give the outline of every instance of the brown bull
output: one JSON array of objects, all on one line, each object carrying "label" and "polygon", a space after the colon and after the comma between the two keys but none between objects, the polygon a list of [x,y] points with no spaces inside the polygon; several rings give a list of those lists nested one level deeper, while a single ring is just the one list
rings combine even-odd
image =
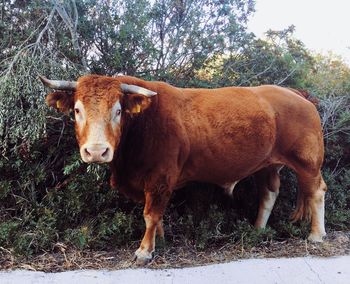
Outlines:
[{"label": "brown bull", "polygon": [[311,232],[308,238],[312,241],[321,241],[325,234],[324,219],[324,198],[326,187],[320,172],[324,154],[323,139],[319,115],[314,105],[292,90],[276,86],[244,87],[231,87],[215,89],[189,89],[177,88],[162,82],[149,82],[132,77],[124,76],[114,78],[94,75],[80,77],[77,82],[53,81],[40,77],[47,86],[60,91],[49,94],[46,99],[48,104],[62,111],[74,110],[76,134],[82,159],[86,162],[110,163],[112,172],[111,183],[118,186],[123,193],[135,200],[145,202],[144,215],[146,230],[139,249],[135,253],[138,261],[144,263],[151,259],[154,251],[156,232],[163,238],[162,218],[168,202],[174,189],[178,188],[191,181],[207,182],[223,186],[230,194],[239,180],[256,173],[261,198],[258,215],[255,225],[258,229],[265,227],[278,194],[280,185],[279,170],[285,165],[296,172],[299,185],[297,205],[294,215],[294,220],[311,217]]}]

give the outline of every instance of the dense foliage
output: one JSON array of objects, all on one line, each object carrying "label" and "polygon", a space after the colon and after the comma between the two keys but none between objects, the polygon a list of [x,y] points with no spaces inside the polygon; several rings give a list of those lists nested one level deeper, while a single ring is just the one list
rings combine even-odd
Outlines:
[{"label": "dense foliage", "polygon": [[[269,31],[265,41],[246,31],[246,24],[254,9],[254,0],[143,0],[17,1],[0,2],[0,240],[0,247],[25,255],[54,249],[58,242],[81,248],[107,249],[128,244],[134,240],[139,240],[143,231],[142,207],[127,200],[109,187],[108,167],[82,164],[78,153],[72,125],[72,118],[49,109],[45,106],[44,97],[47,92],[37,79],[39,73],[52,78],[74,79],[85,73],[114,74],[120,72],[149,79],[160,79],[181,86],[211,87],[229,85],[255,85],[268,83],[304,89],[320,99],[319,108],[324,128],[326,151],[324,175],[329,188],[326,203],[326,225],[329,230],[350,230],[350,69],[341,59],[331,54],[327,56],[311,54],[301,42],[293,37],[293,27],[280,31]],[[282,173],[281,193],[266,230],[257,232],[250,226],[257,214],[257,196],[253,178],[248,178],[240,183],[231,200],[220,189],[206,184],[194,184],[174,195],[165,218],[166,237],[168,241],[184,239],[200,248],[227,242],[244,242],[251,246],[262,240],[273,238],[304,237],[308,231],[306,223],[292,225],[287,221],[295,203],[296,182],[292,172],[285,169]]]}]

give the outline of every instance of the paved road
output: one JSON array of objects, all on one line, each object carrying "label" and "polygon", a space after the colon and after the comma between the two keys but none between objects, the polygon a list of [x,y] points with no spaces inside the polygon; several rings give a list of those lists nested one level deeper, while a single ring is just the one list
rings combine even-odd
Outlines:
[{"label": "paved road", "polygon": [[241,284],[250,283],[281,283],[285,284],[290,283],[297,284],[306,283],[328,283],[335,284],[339,283],[350,284],[350,256],[341,256],[343,257],[321,258],[296,258],[288,259],[284,258],[278,259],[253,259],[237,261],[229,263],[190,268],[157,270],[145,269],[131,269],[110,271],[104,270],[90,270],[70,271],[58,273],[48,273],[19,270],[8,272],[0,272],[0,284],[15,283],[22,284],[31,283],[35,284],[50,283],[65,283],[69,284],[80,283],[86,284],[99,283],[118,283],[122,284],[127,283],[158,284],[167,283],[192,284],[237,283]]}]

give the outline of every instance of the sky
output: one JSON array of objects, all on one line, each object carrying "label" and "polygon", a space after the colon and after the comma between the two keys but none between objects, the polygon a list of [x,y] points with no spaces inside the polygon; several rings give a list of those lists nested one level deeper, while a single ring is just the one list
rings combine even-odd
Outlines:
[{"label": "sky", "polygon": [[324,53],[331,51],[342,56],[347,64],[350,65],[350,0],[256,0],[256,12],[250,19],[248,25],[248,29],[259,37],[263,37],[265,32],[270,29],[277,30],[281,30],[291,25],[295,25],[295,37],[303,41],[307,48],[313,51]]}]

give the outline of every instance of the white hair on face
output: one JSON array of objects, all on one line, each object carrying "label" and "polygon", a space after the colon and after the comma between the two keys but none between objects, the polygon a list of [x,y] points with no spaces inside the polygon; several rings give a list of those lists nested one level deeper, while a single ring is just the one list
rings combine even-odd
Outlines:
[{"label": "white hair on face", "polygon": [[[99,121],[89,121],[89,133],[87,137],[87,142],[86,140],[85,144],[99,144],[104,143],[107,141],[105,133],[105,125],[103,122]],[[77,125],[80,130],[83,130],[87,122],[87,114],[83,104],[80,100],[77,100],[74,107],[75,109],[75,120]]]},{"label": "white hair on face", "polygon": [[77,130],[81,133],[85,130],[85,140],[80,147],[80,154],[84,162],[90,163],[93,162],[111,162],[113,158],[114,148],[107,139],[107,130],[111,127],[116,132],[120,126],[121,120],[121,105],[119,101],[115,102],[109,113],[101,113],[101,110],[95,107],[91,113],[87,113],[82,102],[78,100],[75,104],[75,114]]}]

